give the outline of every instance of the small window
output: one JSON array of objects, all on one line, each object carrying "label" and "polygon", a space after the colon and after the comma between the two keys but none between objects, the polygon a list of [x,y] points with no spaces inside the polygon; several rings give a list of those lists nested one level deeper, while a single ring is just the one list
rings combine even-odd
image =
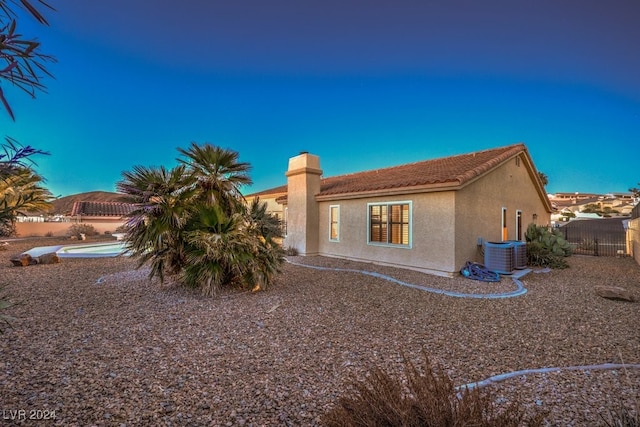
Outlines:
[{"label": "small window", "polygon": [[339,241],[340,231],[339,217],[340,213],[340,209],[339,205],[333,205],[329,207],[330,228],[330,232],[329,241]]},{"label": "small window", "polygon": [[401,203],[369,204],[368,220],[369,224],[369,243],[373,243],[404,246],[410,246],[410,202],[403,202]]}]

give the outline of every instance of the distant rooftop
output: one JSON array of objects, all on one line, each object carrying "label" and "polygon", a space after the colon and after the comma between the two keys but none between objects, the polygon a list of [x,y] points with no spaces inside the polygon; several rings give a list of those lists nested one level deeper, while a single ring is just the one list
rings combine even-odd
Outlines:
[{"label": "distant rooftop", "polygon": [[71,216],[94,216],[117,217],[122,217],[130,213],[135,209],[135,205],[121,202],[104,202],[82,201],[74,202],[71,212]]}]

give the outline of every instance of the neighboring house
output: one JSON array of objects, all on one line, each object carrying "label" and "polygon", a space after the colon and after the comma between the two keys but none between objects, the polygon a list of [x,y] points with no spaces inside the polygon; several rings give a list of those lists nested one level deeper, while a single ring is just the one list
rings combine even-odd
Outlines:
[{"label": "neighboring house", "polygon": [[637,203],[637,200],[632,193],[610,193],[606,194],[580,193],[559,193],[547,195],[555,210],[551,217],[552,223],[565,222],[572,219],[589,218],[601,218],[605,216],[589,214],[583,210],[595,206],[603,212],[608,217],[614,217],[618,216],[623,217],[630,216],[632,210]]},{"label": "neighboring house", "polygon": [[126,215],[134,209],[136,205],[120,202],[77,201],[73,203],[70,211],[65,212],[64,216],[47,217],[46,222],[20,222],[16,223],[16,231],[18,236],[41,236],[45,235],[60,236],[69,235],[70,228],[76,223],[85,223],[90,225],[99,233],[114,233],[120,226],[124,225],[127,219]]},{"label": "neighboring house", "polygon": [[127,215],[134,210],[135,205],[129,203],[117,202],[78,201],[74,203],[69,217],[78,222],[109,222],[122,223]]},{"label": "neighboring house", "polygon": [[523,143],[444,158],[322,179],[319,157],[305,152],[290,159],[287,173],[287,185],[248,195],[248,200],[258,197],[269,204],[270,210],[284,217],[286,225],[284,247],[294,247],[302,255],[320,255],[383,264],[448,276],[460,270],[466,261],[482,261],[483,241],[523,240],[527,226],[531,223],[549,225],[552,208],[528,151]]}]

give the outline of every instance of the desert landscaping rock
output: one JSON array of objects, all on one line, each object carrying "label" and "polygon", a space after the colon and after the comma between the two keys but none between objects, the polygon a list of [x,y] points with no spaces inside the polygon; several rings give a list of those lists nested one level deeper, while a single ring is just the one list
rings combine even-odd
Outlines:
[{"label": "desert landscaping rock", "polygon": [[56,253],[52,252],[53,253],[48,253],[41,255],[37,257],[37,263],[40,264],[52,264],[59,263],[60,259]]},{"label": "desert landscaping rock", "polygon": [[30,254],[19,254],[10,259],[10,262],[15,266],[20,267],[24,267],[37,264],[37,260],[33,258]]},{"label": "desert landscaping rock", "polygon": [[[569,257],[570,269],[528,275],[521,279],[528,292],[520,297],[497,300],[457,298],[429,293],[362,274],[314,270],[287,264],[269,290],[253,293],[229,289],[214,300],[170,284],[147,280],[147,270],[135,270],[136,261],[128,258],[64,259],[57,264],[31,266],[27,269],[13,268],[8,260],[25,250],[51,242],[14,242],[1,254],[0,271],[6,292],[17,305],[4,312],[16,318],[0,340],[0,402],[3,410],[48,410],[56,418],[37,425],[82,426],[208,426],[319,425],[322,416],[348,388],[351,378],[362,378],[374,364],[398,376],[402,373],[404,356],[420,365],[423,350],[448,373],[457,386],[515,370],[609,363],[640,363],[640,313],[631,305],[599,297],[593,290],[597,284],[613,282],[635,294],[639,292],[640,267],[630,258]],[[528,410],[548,410],[549,425],[576,426],[596,425],[621,403],[633,410],[640,385],[640,369],[605,371],[567,371],[521,376],[486,387],[500,405],[518,396]],[[415,272],[325,258],[294,258],[298,261],[342,268],[359,268],[379,272],[408,282],[463,292],[506,292],[514,289],[510,278],[491,285],[459,277],[450,279]],[[33,425],[23,421],[3,420],[3,425]]]},{"label": "desert landscaping rock", "polygon": [[617,286],[605,286],[601,285],[595,287],[596,294],[604,298],[625,301],[634,302],[636,298],[633,295],[630,291],[624,288]]}]

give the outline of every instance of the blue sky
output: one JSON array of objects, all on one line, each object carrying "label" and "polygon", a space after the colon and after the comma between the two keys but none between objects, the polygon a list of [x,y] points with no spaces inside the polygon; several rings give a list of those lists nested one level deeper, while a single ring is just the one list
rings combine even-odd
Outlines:
[{"label": "blue sky", "polygon": [[32,99],[6,84],[2,86],[16,114],[16,122],[0,113],[3,134],[52,153],[37,159],[37,169],[47,180],[47,186],[55,196],[95,190],[114,191],[122,172],[137,166],[174,166],[178,147],[207,142],[239,151],[241,160],[252,164],[252,192],[284,184],[288,158],[304,150],[319,155],[325,177],[525,142],[538,169],[549,177],[548,192],[619,192],[638,186],[640,149],[640,3],[636,0],[482,0],[429,1],[425,0],[234,0],[113,0],[106,2],[79,0],[49,0],[57,12],[46,12],[51,26],[42,27],[29,18],[20,19],[18,28],[25,36],[37,36],[45,51],[58,59],[50,68],[56,79],[45,80],[49,91]]}]

